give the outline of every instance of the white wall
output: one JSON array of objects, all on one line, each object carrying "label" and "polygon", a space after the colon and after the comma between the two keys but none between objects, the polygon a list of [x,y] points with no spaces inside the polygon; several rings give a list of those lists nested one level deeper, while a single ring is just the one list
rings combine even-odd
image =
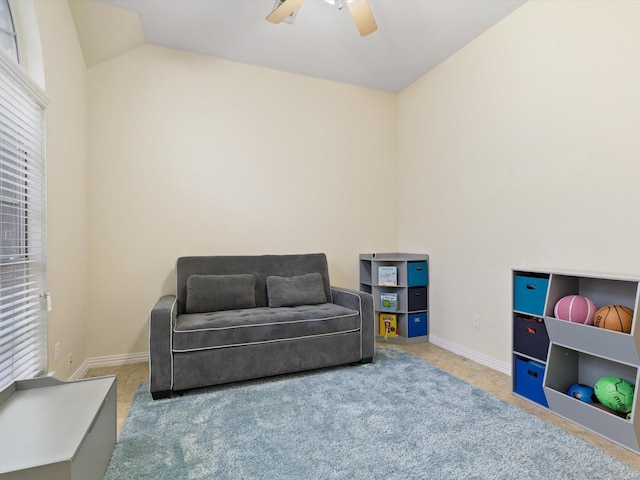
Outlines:
[{"label": "white wall", "polygon": [[388,93],[255,67],[148,45],[89,69],[89,263],[90,315],[88,325],[88,350],[90,358],[147,351],[147,313],[160,294],[175,293],[175,260],[180,255],[248,254],[326,252],[333,284],[358,288],[358,253],[397,249],[396,140],[396,96]]},{"label": "white wall", "polygon": [[[640,270],[640,152],[638,137],[640,130],[640,2],[612,1],[529,2],[398,95],[399,207],[399,249],[406,251],[427,251],[431,256],[431,333],[436,337],[507,364],[511,362],[511,268],[573,269],[638,274]],[[473,313],[481,315],[481,329],[472,328]]]},{"label": "white wall", "polygon": [[[44,66],[45,90],[50,99],[46,114],[47,219],[47,278],[53,309],[48,318],[49,369],[56,372],[56,377],[67,379],[86,359],[87,265],[87,85],[86,70],[67,1],[55,0],[36,0],[34,4],[38,23]],[[54,361],[54,344],[60,342],[61,356],[59,361]],[[72,353],[74,361],[68,372],[66,363],[68,353]]]}]

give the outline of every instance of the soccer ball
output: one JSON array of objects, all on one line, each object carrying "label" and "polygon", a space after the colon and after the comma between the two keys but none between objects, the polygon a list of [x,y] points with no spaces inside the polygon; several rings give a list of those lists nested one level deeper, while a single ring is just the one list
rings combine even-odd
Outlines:
[{"label": "soccer ball", "polygon": [[594,389],[588,385],[580,384],[573,384],[567,392],[568,395],[576,399],[586,403],[593,403]]},{"label": "soccer ball", "polygon": [[613,376],[606,376],[601,378],[595,383],[594,388],[595,395],[600,403],[618,412],[625,413],[630,413],[633,405],[634,390],[634,386],[627,381],[619,377]]}]

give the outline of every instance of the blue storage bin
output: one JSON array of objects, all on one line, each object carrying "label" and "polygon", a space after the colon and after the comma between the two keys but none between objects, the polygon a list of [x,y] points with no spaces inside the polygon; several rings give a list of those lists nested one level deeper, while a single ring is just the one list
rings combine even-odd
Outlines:
[{"label": "blue storage bin", "polygon": [[428,266],[427,262],[407,262],[407,274],[408,286],[412,287],[415,286],[428,286]]},{"label": "blue storage bin", "polygon": [[548,349],[550,340],[545,323],[541,318],[526,318],[516,315],[514,319],[514,325],[513,330],[514,334],[513,347],[515,352],[545,361],[547,360]]},{"label": "blue storage bin", "polygon": [[412,312],[413,311],[427,310],[427,287],[412,287],[408,289],[407,295],[408,297],[408,311]]},{"label": "blue storage bin", "polygon": [[516,275],[514,281],[514,310],[537,316],[544,316],[544,308],[547,295],[549,280],[548,278],[542,278],[520,275]]},{"label": "blue storage bin", "polygon": [[515,379],[515,392],[522,396],[531,400],[547,408],[548,404],[543,387],[543,381],[545,369],[544,365],[535,361],[516,358]]},{"label": "blue storage bin", "polygon": [[408,336],[409,338],[422,336],[426,336],[428,331],[427,324],[427,312],[411,314],[408,315]]}]

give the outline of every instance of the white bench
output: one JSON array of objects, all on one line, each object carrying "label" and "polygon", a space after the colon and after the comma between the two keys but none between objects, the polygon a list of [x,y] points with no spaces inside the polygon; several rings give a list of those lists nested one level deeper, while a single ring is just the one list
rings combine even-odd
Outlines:
[{"label": "white bench", "polygon": [[0,480],[102,480],[107,468],[116,439],[116,377],[105,377],[69,382],[65,382],[47,377],[35,379],[15,381],[0,392]]}]

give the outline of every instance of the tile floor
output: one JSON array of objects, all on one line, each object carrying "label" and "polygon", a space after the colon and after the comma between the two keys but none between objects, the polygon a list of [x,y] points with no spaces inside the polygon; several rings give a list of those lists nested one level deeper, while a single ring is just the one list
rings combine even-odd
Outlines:
[{"label": "tile floor", "polygon": [[[566,430],[617,458],[640,470],[640,455],[634,453],[553,414],[547,410],[521,398],[514,396],[511,392],[511,377],[481,365],[466,358],[443,349],[432,344],[421,344],[400,347],[408,352],[431,363],[456,376],[522,409]],[[119,432],[126,416],[139,383],[148,379],[148,363],[137,363],[118,367],[106,367],[92,369],[86,374],[86,378],[107,375],[115,375],[117,379],[117,419]]]}]

